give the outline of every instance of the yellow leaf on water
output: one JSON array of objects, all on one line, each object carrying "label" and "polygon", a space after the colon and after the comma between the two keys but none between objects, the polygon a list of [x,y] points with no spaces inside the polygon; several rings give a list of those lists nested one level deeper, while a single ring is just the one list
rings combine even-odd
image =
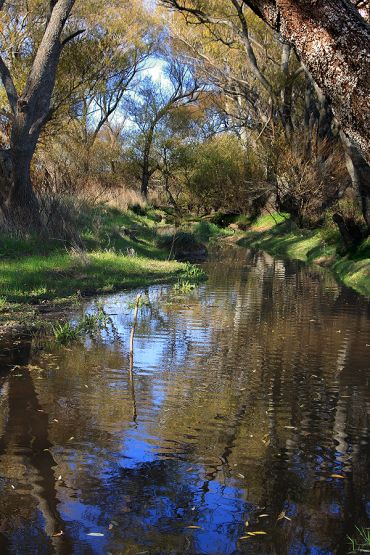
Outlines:
[{"label": "yellow leaf on water", "polygon": [[200,526],[194,525],[190,525],[185,528],[192,529],[202,529],[202,527]]},{"label": "yellow leaf on water", "polygon": [[251,536],[250,536],[246,535],[248,536],[243,536],[238,539],[240,540],[250,539]]},{"label": "yellow leaf on water", "polygon": [[337,474],[331,474],[330,477],[333,478],[341,479],[345,479],[345,476]]},{"label": "yellow leaf on water", "polygon": [[255,535],[266,535],[268,534],[264,531],[256,531],[252,533]]},{"label": "yellow leaf on water", "polygon": [[246,528],[247,527],[249,526],[249,522],[247,520],[245,523]]}]

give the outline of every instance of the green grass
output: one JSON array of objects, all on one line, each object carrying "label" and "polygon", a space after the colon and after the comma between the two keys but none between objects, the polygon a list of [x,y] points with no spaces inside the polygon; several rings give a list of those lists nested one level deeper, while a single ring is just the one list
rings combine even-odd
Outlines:
[{"label": "green grass", "polygon": [[104,311],[103,307],[99,306],[95,312],[91,313],[87,313],[78,321],[74,324],[68,321],[66,322],[59,322],[52,326],[53,336],[58,344],[65,345],[69,344],[87,336],[94,338],[102,329],[108,329],[109,325],[112,325],[112,320]]},{"label": "green grass", "polygon": [[201,221],[192,226],[192,232],[197,240],[200,242],[208,242],[223,236],[233,235],[233,231],[230,229],[225,228],[225,229],[222,228],[213,223],[206,221]]},{"label": "green grass", "polygon": [[[370,297],[370,237],[357,248],[342,256],[343,247],[339,233],[334,229],[303,230],[298,228],[288,219],[282,216],[278,218],[274,215],[268,215],[260,218],[252,224],[245,237],[240,240],[239,244],[246,247],[265,251],[278,256],[301,260],[306,262],[313,263],[330,268],[336,277],[346,285],[365,295]],[[281,223],[274,223],[275,218]]]},{"label": "green grass", "polygon": [[370,528],[360,528],[356,526],[356,536],[353,538],[348,536],[350,547],[349,553],[370,552]]},{"label": "green grass", "polygon": [[168,261],[168,251],[158,246],[156,229],[161,224],[151,217],[136,214],[131,211],[124,212],[104,206],[92,209],[86,208],[80,215],[77,225],[82,245],[74,248],[54,239],[47,240],[34,237],[23,239],[0,235],[0,312],[18,305],[32,304],[36,305],[46,301],[57,301],[63,298],[71,298],[98,293],[112,292],[120,289],[148,285],[159,282],[177,280],[180,276],[189,280],[189,266],[175,261]]}]

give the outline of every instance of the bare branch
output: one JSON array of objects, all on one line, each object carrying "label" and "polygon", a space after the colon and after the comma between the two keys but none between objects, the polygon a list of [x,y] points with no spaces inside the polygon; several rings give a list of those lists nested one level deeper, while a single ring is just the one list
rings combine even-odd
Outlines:
[{"label": "bare branch", "polygon": [[62,42],[62,47],[64,46],[78,36],[82,34],[86,31],[85,29],[81,29],[76,31],[69,36],[65,38]]},{"label": "bare branch", "polygon": [[13,114],[15,114],[17,108],[18,94],[15,87],[14,83],[9,70],[7,66],[0,55],[0,77],[6,92],[9,104]]}]

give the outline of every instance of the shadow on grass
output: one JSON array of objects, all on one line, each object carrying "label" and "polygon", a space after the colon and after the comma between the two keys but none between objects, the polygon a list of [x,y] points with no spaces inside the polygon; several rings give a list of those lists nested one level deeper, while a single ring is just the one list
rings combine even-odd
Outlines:
[{"label": "shadow on grass", "polygon": [[316,233],[309,230],[300,230],[290,221],[285,221],[267,230],[261,231],[251,231],[236,243],[247,248],[254,248],[260,250],[265,250],[273,254],[277,254],[283,256],[291,256],[295,254],[299,255],[298,258],[305,260],[307,259],[307,253],[303,254],[302,249],[307,250],[306,242],[313,241],[312,248],[316,248],[317,237]]}]

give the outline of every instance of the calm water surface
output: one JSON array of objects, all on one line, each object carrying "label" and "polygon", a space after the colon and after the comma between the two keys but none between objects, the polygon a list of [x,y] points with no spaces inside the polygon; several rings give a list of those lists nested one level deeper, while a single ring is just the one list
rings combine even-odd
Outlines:
[{"label": "calm water surface", "polygon": [[[141,310],[135,344],[134,383],[129,380],[128,345],[133,312],[127,306],[137,293],[115,295],[104,299],[106,311],[112,315],[115,331],[104,332],[99,339],[67,348],[26,342],[1,347],[0,370],[0,553],[33,554],[238,554],[329,554],[349,552],[347,537],[357,525],[367,526],[370,512],[369,477],[369,430],[370,302],[337,284],[327,273],[230,246],[217,251],[206,265],[210,280],[189,295],[175,300],[168,286],[148,288],[152,306]],[[265,532],[250,537],[246,532]],[[94,301],[84,308],[94,310]]]}]

